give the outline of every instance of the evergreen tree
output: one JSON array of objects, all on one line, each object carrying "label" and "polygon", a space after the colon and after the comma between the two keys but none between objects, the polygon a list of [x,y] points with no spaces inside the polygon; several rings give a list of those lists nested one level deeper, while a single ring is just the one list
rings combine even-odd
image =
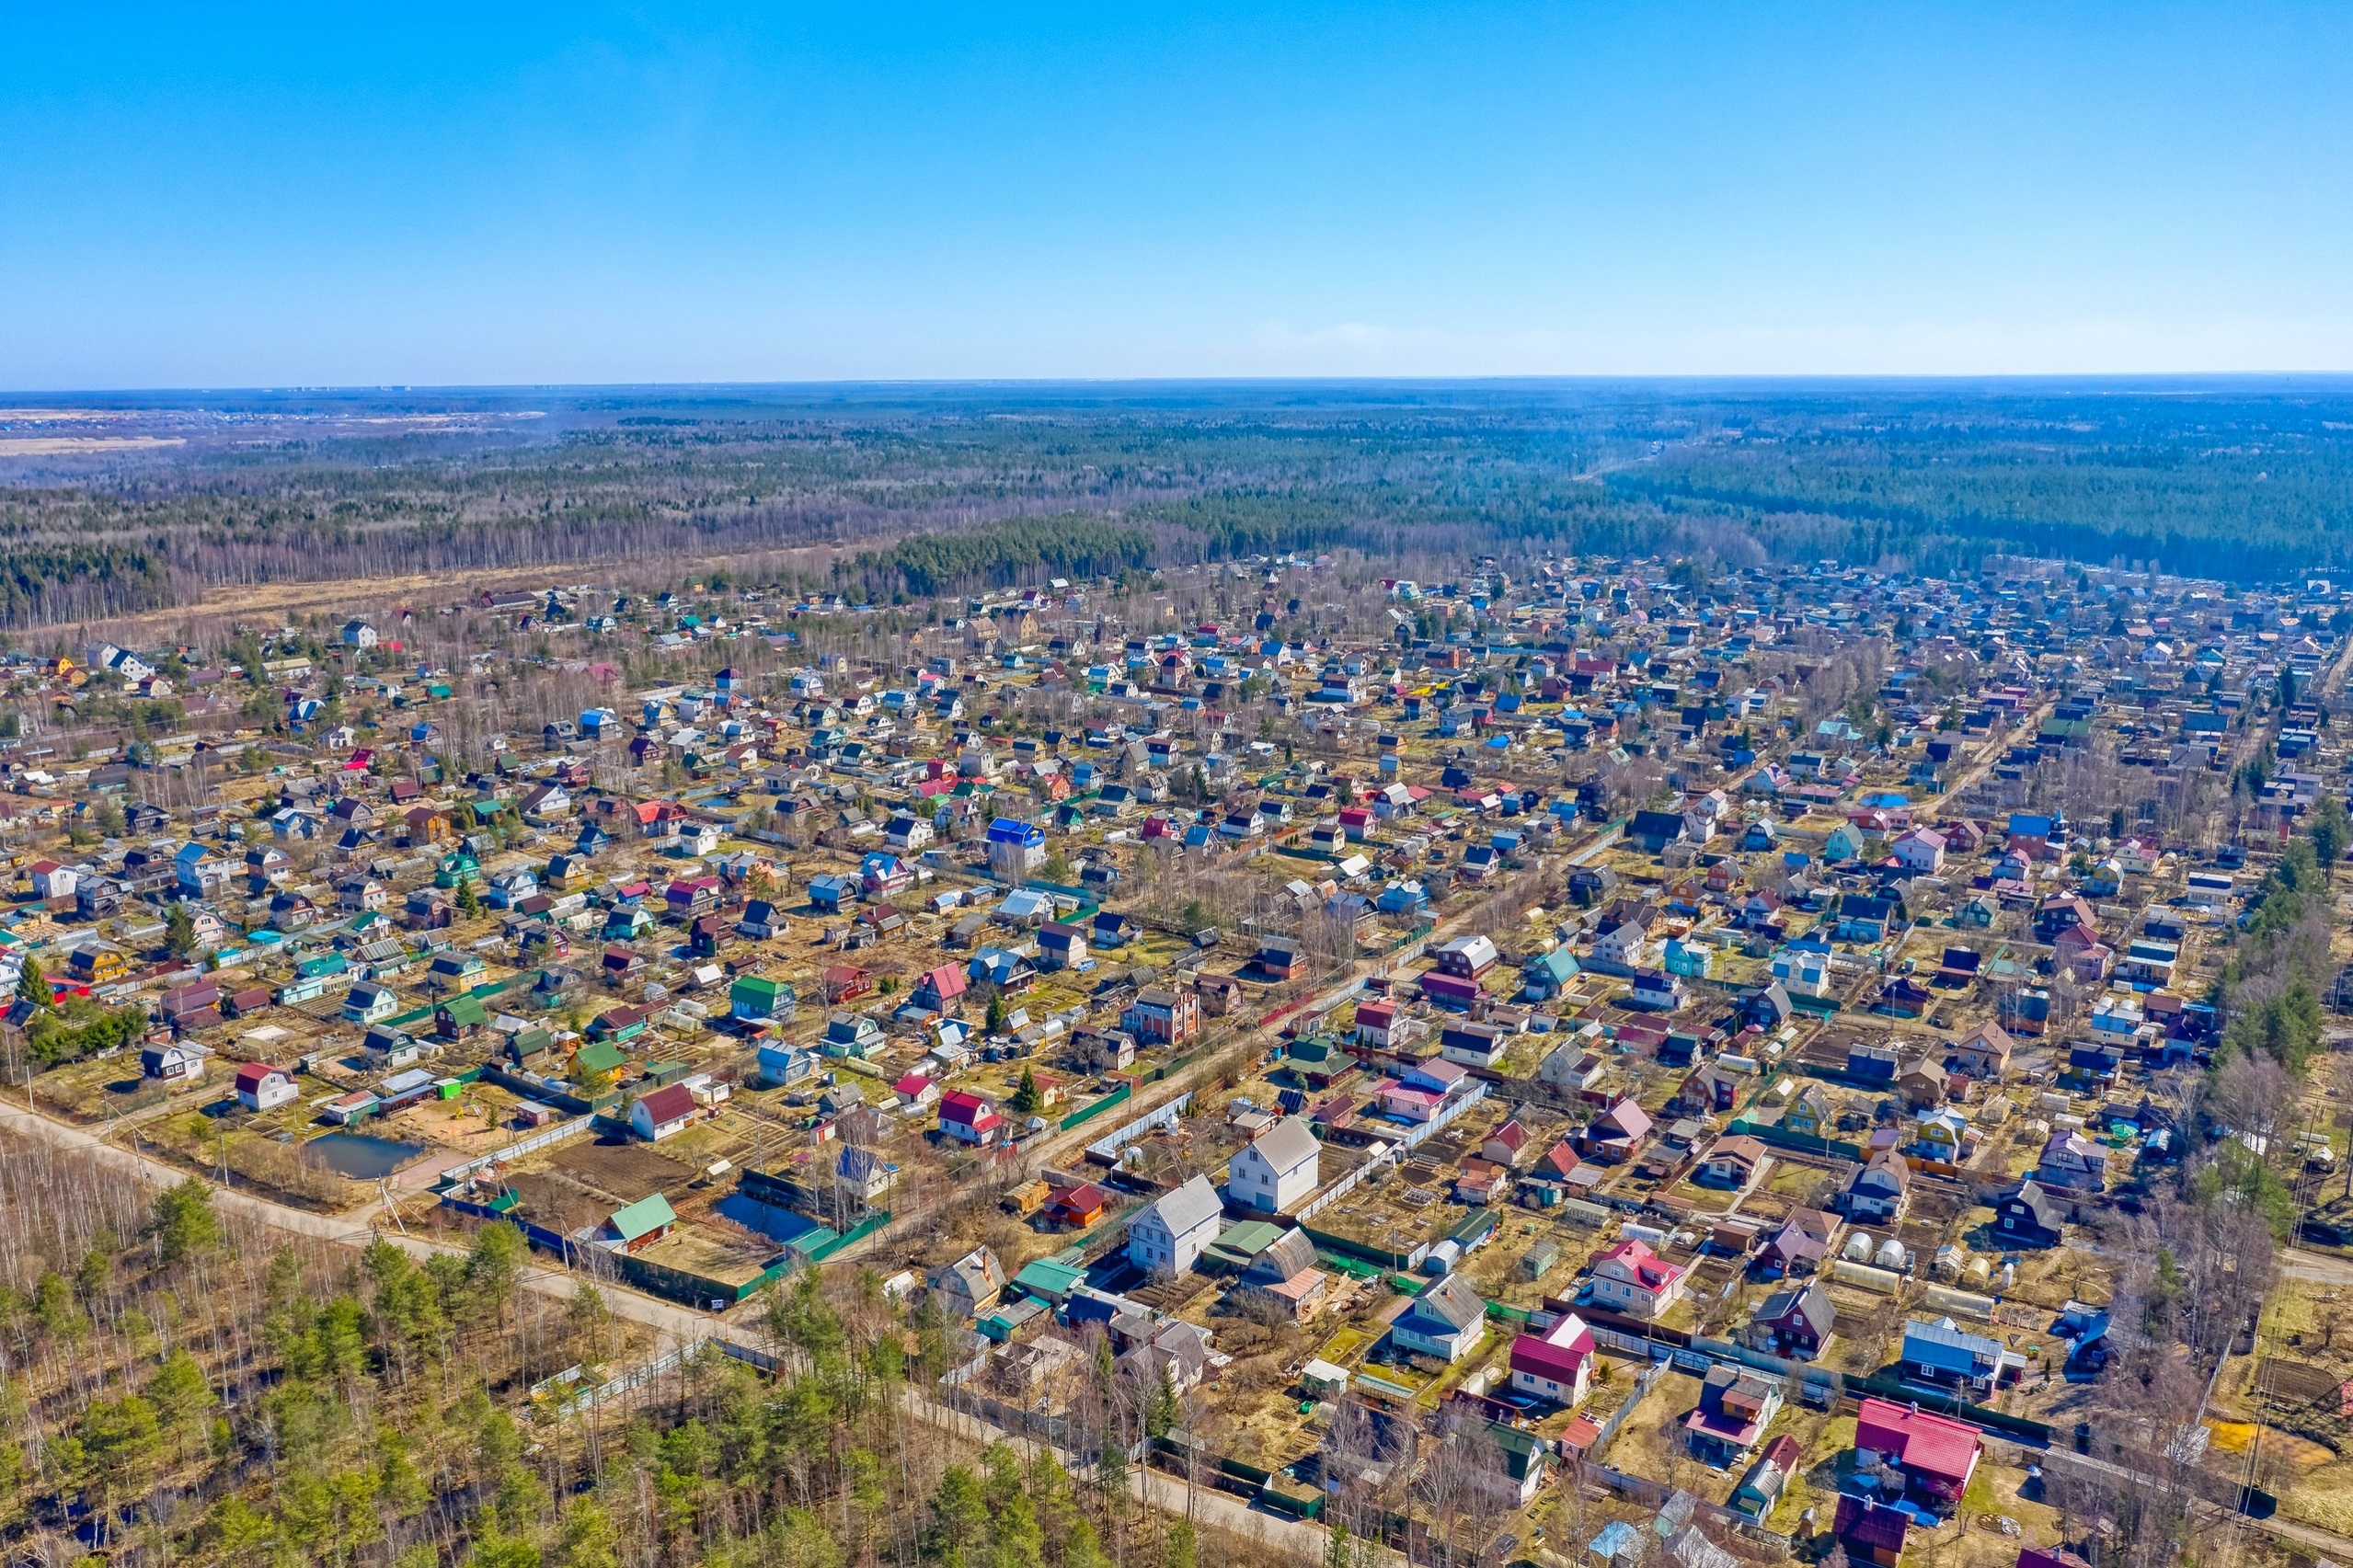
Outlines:
[{"label": "evergreen tree", "polygon": [[193,950],[197,940],[194,921],[184,902],[175,901],[167,910],[165,924],[166,933],[165,946],[174,957],[185,957]]}]

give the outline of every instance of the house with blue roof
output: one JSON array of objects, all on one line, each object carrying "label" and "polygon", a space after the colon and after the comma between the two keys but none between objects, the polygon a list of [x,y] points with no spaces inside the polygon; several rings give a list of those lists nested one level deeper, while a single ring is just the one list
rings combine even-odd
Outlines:
[{"label": "house with blue roof", "polygon": [[2023,1358],[2004,1350],[1997,1340],[1960,1329],[1949,1316],[1932,1322],[1913,1320],[1906,1323],[1900,1359],[1905,1378],[1952,1390],[1976,1399],[1989,1398],[2007,1372],[2023,1369]]}]

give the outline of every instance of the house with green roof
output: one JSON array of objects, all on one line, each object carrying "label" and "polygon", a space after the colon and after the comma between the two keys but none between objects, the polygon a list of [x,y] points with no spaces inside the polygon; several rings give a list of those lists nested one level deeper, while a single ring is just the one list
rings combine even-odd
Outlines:
[{"label": "house with green roof", "polygon": [[1087,1270],[1082,1265],[1061,1263],[1049,1259],[1040,1259],[1027,1265],[1015,1277],[1013,1285],[1032,1296],[1058,1305],[1068,1299],[1085,1279]]},{"label": "house with green roof", "polygon": [[665,1195],[656,1193],[614,1212],[606,1220],[605,1230],[617,1242],[618,1249],[626,1253],[635,1253],[667,1235],[678,1220],[674,1211]]},{"label": "house with green roof", "polygon": [[1203,1253],[1203,1266],[1212,1266],[1237,1273],[1247,1268],[1257,1256],[1285,1234],[1283,1228],[1265,1220],[1245,1220],[1227,1228]]},{"label": "house with green roof", "polygon": [[488,1024],[488,1013],[480,999],[469,993],[453,997],[435,1011],[435,1035],[446,1041],[454,1041]]},{"label": "house with green roof", "polygon": [[790,994],[789,989],[776,980],[754,975],[743,975],[734,979],[730,989],[730,1015],[737,1020],[753,1023],[764,1022],[775,1014]]},{"label": "house with green roof", "polygon": [[584,1044],[574,1055],[574,1072],[576,1079],[585,1079],[597,1075],[616,1073],[627,1065],[631,1059],[619,1044],[609,1040],[598,1040]]}]

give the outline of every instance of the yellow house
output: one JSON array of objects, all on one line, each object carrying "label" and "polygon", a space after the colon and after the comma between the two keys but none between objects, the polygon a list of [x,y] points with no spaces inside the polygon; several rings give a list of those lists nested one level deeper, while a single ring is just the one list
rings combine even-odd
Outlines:
[{"label": "yellow house", "polygon": [[1832,1110],[1826,1093],[1819,1084],[1808,1083],[1793,1097],[1783,1116],[1782,1125],[1785,1131],[1814,1137],[1827,1137],[1832,1118]]},{"label": "yellow house", "polygon": [[69,962],[69,971],[76,982],[86,984],[103,984],[121,979],[128,972],[128,964],[121,953],[111,948],[86,945],[74,952]]}]

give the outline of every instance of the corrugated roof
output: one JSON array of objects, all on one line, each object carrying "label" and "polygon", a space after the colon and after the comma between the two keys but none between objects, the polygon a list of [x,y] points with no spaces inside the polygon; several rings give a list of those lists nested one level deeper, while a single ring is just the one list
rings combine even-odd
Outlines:
[{"label": "corrugated roof", "polygon": [[657,1193],[615,1211],[610,1218],[609,1224],[624,1242],[633,1242],[675,1222],[677,1216],[664,1195]]}]

